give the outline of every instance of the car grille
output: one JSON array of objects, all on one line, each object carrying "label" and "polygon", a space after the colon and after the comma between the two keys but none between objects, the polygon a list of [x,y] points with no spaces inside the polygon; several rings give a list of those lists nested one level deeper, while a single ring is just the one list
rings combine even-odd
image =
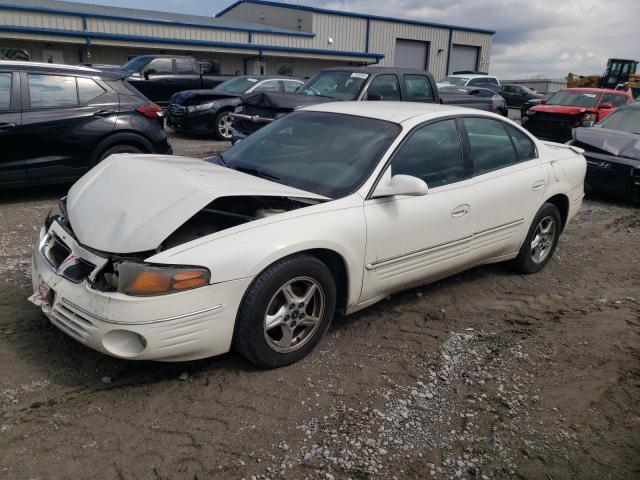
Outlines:
[{"label": "car grille", "polygon": [[[49,248],[45,250],[45,255],[47,259],[56,272],[68,280],[74,283],[79,283],[86,279],[96,266],[91,263],[81,258],[69,258],[73,255],[71,249],[61,240],[53,235],[53,242]],[[63,265],[66,260],[68,264]]]},{"label": "car grille", "polygon": [[186,114],[186,107],[174,104],[170,104],[169,109],[170,114],[173,116],[182,116]]},{"label": "car grille", "polygon": [[529,131],[538,137],[551,140],[566,141],[572,138],[571,131],[577,122],[578,118],[577,116],[570,115],[552,114],[536,112],[534,116],[530,116],[526,126]]},{"label": "car grille", "polygon": [[96,327],[92,320],[91,316],[63,298],[53,306],[50,318],[52,323],[58,328],[73,338],[81,342],[86,343],[88,339],[95,331]]}]

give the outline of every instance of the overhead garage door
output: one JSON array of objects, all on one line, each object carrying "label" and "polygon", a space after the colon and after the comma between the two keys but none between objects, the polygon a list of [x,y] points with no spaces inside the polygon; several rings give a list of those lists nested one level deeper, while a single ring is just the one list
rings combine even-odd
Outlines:
[{"label": "overhead garage door", "polygon": [[429,42],[401,39],[396,39],[395,54],[395,67],[416,69],[421,70],[426,70],[428,64]]},{"label": "overhead garage door", "polygon": [[478,65],[479,47],[453,44],[452,47],[448,73],[452,73],[458,71],[477,71]]}]

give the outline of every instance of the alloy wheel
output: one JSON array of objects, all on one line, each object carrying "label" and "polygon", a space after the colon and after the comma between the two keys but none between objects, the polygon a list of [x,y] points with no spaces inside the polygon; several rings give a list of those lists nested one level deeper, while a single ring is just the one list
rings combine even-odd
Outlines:
[{"label": "alloy wheel", "polygon": [[544,262],[552,250],[555,242],[556,222],[552,216],[546,216],[539,222],[532,239],[530,249],[532,261],[538,264]]},{"label": "alloy wheel", "polygon": [[226,114],[219,118],[218,125],[218,131],[221,136],[226,139],[230,139],[232,136],[232,116]]},{"label": "alloy wheel", "polygon": [[280,353],[288,353],[299,349],[311,339],[320,325],[325,310],[325,294],[319,283],[311,277],[298,277],[289,281],[280,287],[269,303],[266,312],[264,320],[264,337],[270,348]]}]

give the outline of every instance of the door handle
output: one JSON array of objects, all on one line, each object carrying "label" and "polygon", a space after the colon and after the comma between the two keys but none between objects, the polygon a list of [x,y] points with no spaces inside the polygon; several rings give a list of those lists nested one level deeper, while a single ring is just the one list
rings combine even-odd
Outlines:
[{"label": "door handle", "polygon": [[93,115],[97,117],[104,117],[109,116],[116,113],[115,111],[109,110],[102,110],[95,112]]},{"label": "door handle", "polygon": [[7,131],[12,129],[16,127],[16,124],[10,123],[0,123],[0,131]]},{"label": "door handle", "polygon": [[542,189],[546,186],[546,182],[543,180],[537,182],[532,186],[532,190],[537,191]]},{"label": "door handle", "polygon": [[456,207],[454,209],[451,213],[452,218],[453,217],[461,217],[467,214],[470,210],[470,206],[468,204],[464,204]]}]

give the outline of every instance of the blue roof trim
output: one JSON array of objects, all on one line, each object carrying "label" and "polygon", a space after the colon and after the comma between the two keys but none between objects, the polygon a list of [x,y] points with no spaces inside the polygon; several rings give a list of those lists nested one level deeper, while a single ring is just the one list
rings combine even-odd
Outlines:
[{"label": "blue roof trim", "polygon": [[327,50],[306,48],[289,47],[255,44],[220,42],[215,42],[195,40],[172,39],[172,38],[125,35],[83,31],[37,28],[6,26],[8,25],[0,25],[0,31],[23,33],[51,35],[68,36],[86,39],[94,39],[117,40],[147,43],[161,43],[171,45],[204,46],[228,48],[235,49],[275,52],[283,52],[306,53],[324,55],[347,57],[369,58],[379,60],[385,57],[385,54]]},{"label": "blue roof trim", "polygon": [[265,0],[239,0],[217,13],[216,18],[221,17],[238,6],[244,3],[286,8],[342,16],[368,19],[415,25],[452,29],[464,31],[489,34],[494,35],[496,32],[492,30],[452,25],[421,21],[392,17],[373,15],[351,12],[346,12],[302,5],[288,4]]},{"label": "blue roof trim", "polygon": [[310,32],[298,32],[274,28],[258,28],[238,27],[205,23],[199,23],[175,21],[160,19],[132,17],[127,16],[111,15],[99,13],[88,13],[70,10],[62,10],[43,7],[35,7],[10,4],[0,4],[0,9],[5,10],[14,10],[34,13],[55,14],[69,16],[77,16],[85,18],[97,18],[111,20],[120,20],[144,23],[159,24],[178,26],[219,30],[264,33],[292,36],[315,37],[315,34]]}]

